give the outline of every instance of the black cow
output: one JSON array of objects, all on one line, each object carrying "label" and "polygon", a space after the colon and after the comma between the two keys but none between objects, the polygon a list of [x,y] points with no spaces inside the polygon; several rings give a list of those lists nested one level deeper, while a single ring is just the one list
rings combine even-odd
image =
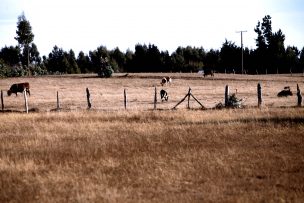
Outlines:
[{"label": "black cow", "polygon": [[17,91],[18,92],[23,93],[25,89],[26,93],[28,93],[30,96],[30,87],[28,82],[24,82],[26,83],[19,83],[11,85],[10,89],[7,92],[8,96],[9,96],[13,93],[15,93],[17,97]]},{"label": "black cow", "polygon": [[208,76],[206,75],[211,75],[213,78],[214,74],[214,71],[212,70],[205,70],[204,73],[204,77]]}]

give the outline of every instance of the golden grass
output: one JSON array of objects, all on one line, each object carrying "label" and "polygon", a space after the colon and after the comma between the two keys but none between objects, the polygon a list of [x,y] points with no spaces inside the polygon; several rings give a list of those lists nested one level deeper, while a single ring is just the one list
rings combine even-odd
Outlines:
[{"label": "golden grass", "polygon": [[[115,74],[113,78],[105,79],[97,78],[93,75],[73,75],[1,79],[0,89],[7,90],[12,83],[29,81],[31,86],[31,95],[29,99],[29,107],[40,111],[37,113],[23,114],[24,108],[23,96],[4,97],[5,109],[16,113],[0,113],[0,202],[304,202],[304,108],[295,108],[296,96],[278,99],[277,94],[285,86],[290,86],[294,94],[297,82],[303,88],[303,75],[274,75],[254,76],[217,74],[214,78],[205,78],[196,74],[129,74],[127,78],[120,74]],[[219,102],[223,102],[225,85],[229,85],[231,92],[238,88],[238,97],[245,99],[246,109],[205,110],[186,110],[185,102],[174,111],[169,110],[184,97],[190,86],[194,95],[208,108],[212,108]],[[161,102],[158,94],[158,111],[153,111],[154,86],[166,89],[169,94],[169,102]],[[260,109],[257,108],[256,87],[259,81],[262,85],[264,106]],[[164,87],[160,87],[160,78],[165,75],[173,76],[173,85]],[[91,90],[92,110],[86,112],[87,105],[85,91],[86,86]],[[51,112],[56,106],[56,91],[59,91],[62,112]],[[127,89],[128,97],[128,111],[123,110],[123,89]],[[198,109],[198,105],[191,101],[191,107]]]},{"label": "golden grass", "polygon": [[16,113],[0,114],[0,202],[211,202],[304,202],[304,108],[298,108],[251,108],[234,110],[198,111],[179,110],[175,111],[86,111],[51,113],[50,112],[25,114]]}]

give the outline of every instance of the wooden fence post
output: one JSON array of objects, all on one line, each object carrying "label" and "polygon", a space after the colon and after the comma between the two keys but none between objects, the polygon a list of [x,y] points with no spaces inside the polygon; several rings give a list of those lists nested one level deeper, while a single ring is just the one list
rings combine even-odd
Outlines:
[{"label": "wooden fence post", "polygon": [[190,109],[190,98],[191,92],[191,88],[189,86],[188,97],[188,109]]},{"label": "wooden fence post", "polygon": [[302,97],[300,89],[298,83],[297,86],[297,90],[298,104],[297,103],[298,107],[301,107],[302,99]]},{"label": "wooden fence post", "polygon": [[59,92],[57,90],[57,109],[55,110],[59,111],[60,109],[60,105],[59,96]]},{"label": "wooden fence post", "polygon": [[262,103],[262,89],[260,83],[258,83],[257,87],[258,101],[258,107],[261,107]]},{"label": "wooden fence post", "polygon": [[124,89],[124,108],[127,109],[127,96],[126,89]]},{"label": "wooden fence post", "polygon": [[87,98],[88,109],[91,109],[91,105],[92,107],[90,97],[90,93],[88,88],[86,88],[86,92]]},{"label": "wooden fence post", "polygon": [[225,90],[225,107],[228,107],[229,97],[229,87],[230,86],[226,85]]},{"label": "wooden fence post", "polygon": [[4,111],[4,104],[3,95],[3,91],[1,89],[1,103],[2,111]]},{"label": "wooden fence post", "polygon": [[154,110],[158,109],[157,108],[156,106],[157,104],[157,90],[155,85],[155,89],[154,100]]},{"label": "wooden fence post", "polygon": [[27,93],[25,88],[23,92],[25,103],[25,110],[28,115],[28,106]]}]

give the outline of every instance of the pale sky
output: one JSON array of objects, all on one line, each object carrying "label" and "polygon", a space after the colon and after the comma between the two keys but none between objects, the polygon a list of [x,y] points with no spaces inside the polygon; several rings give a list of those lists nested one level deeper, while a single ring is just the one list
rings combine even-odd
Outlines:
[{"label": "pale sky", "polygon": [[34,42],[37,46],[41,56],[49,54],[55,45],[67,51],[73,49],[76,55],[81,51],[87,53],[94,50],[101,45],[105,46],[110,50],[117,47],[124,52],[128,49],[133,50],[136,44],[155,44],[161,51],[168,50],[170,54],[179,46],[189,46],[202,47],[206,50],[215,49],[220,49],[225,39],[231,41],[240,47],[241,41],[240,33],[235,31],[246,30],[247,32],[243,34],[243,43],[245,47],[256,49],[255,40],[257,36],[254,29],[258,22],[266,15],[270,15],[272,19],[272,27],[274,32],[280,28],[286,36],[285,45],[297,46],[300,51],[304,46],[304,0],[298,0],[179,0],[60,0],[0,0],[0,48],[18,44],[15,39],[18,16],[23,12],[30,22],[34,36]]}]

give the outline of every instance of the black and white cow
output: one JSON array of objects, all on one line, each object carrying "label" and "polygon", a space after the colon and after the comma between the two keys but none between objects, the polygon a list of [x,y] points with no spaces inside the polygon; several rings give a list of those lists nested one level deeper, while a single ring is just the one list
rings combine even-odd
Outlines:
[{"label": "black and white cow", "polygon": [[162,89],[160,92],[161,100],[164,101],[168,101],[168,93],[166,91]]},{"label": "black and white cow", "polygon": [[172,78],[170,77],[163,77],[161,81],[161,85],[163,86],[164,85],[171,84],[172,82]]}]

